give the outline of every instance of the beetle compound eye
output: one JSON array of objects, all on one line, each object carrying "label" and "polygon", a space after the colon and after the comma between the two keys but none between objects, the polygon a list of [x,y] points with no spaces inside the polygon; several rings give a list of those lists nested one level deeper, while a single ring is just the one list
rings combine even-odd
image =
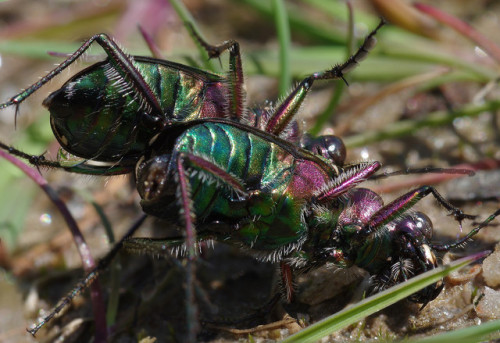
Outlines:
[{"label": "beetle compound eye", "polygon": [[344,164],[346,156],[346,149],[342,139],[334,135],[327,135],[321,136],[314,138],[308,135],[304,135],[302,139],[302,147],[329,160],[334,164],[338,166],[342,166]]},{"label": "beetle compound eye", "polygon": [[405,234],[414,243],[423,244],[431,240],[433,233],[433,224],[428,216],[421,212],[415,212],[415,213],[406,215],[397,223],[396,228],[397,232],[401,234]]},{"label": "beetle compound eye", "polygon": [[421,212],[416,212],[414,215],[416,226],[416,228],[428,239],[426,240],[431,240],[431,239],[433,235],[433,226],[432,222],[429,217],[425,214]]},{"label": "beetle compound eye", "polygon": [[345,146],[343,142],[339,137],[332,135],[327,135],[325,136],[319,137],[318,145],[322,151],[323,157],[330,159],[334,164],[342,166],[344,164],[346,156],[346,150]]}]

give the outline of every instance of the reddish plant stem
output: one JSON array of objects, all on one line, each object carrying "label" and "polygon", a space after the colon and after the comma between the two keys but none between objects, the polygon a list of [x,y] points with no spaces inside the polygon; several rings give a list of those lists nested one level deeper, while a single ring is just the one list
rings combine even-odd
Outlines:
[{"label": "reddish plant stem", "polygon": [[500,63],[500,47],[498,46],[468,24],[461,20],[432,6],[420,3],[415,3],[414,7],[420,11],[432,17],[442,23],[452,28],[469,39],[483,49],[488,55],[499,63]]},{"label": "reddish plant stem", "polygon": [[[385,184],[372,185],[370,188],[377,193],[389,193],[402,190],[406,190],[413,187],[416,185],[431,185],[436,184],[456,178],[465,176],[462,174],[429,173],[397,182],[392,182]],[[462,169],[474,171],[481,170],[488,170],[500,168],[500,160],[490,159],[486,159],[476,163],[468,164],[460,164],[449,168],[455,169]]]},{"label": "reddish plant stem", "polygon": [[[39,171],[32,168],[7,152],[0,150],[0,156],[7,160],[21,170],[38,185],[42,189],[57,208],[63,217],[67,224],[81,258],[84,271],[88,273],[94,269],[96,265],[89,248],[75,220],[64,203],[59,197],[55,191],[42,176]],[[105,317],[105,305],[103,300],[101,288],[97,279],[91,286],[91,298],[95,323],[95,342],[107,342],[107,329]]]}]

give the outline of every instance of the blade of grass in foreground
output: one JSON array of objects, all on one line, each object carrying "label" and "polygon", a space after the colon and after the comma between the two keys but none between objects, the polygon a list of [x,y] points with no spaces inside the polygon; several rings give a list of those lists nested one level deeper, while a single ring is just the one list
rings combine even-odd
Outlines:
[{"label": "blade of grass in foreground", "polygon": [[280,97],[285,97],[291,86],[290,59],[290,29],[285,5],[282,0],[273,0],[273,6],[274,16],[277,34],[278,34],[280,49],[279,48],[280,62],[279,93]]},{"label": "blade of grass in foreground", "polygon": [[314,342],[332,333],[356,322],[367,316],[379,311],[400,300],[405,298],[421,289],[438,281],[448,274],[486,256],[490,252],[482,252],[458,260],[446,266],[442,266],[411,279],[406,282],[370,297],[331,316],[322,320],[291,336],[282,341],[282,343],[303,342]]},{"label": "blade of grass in foreground", "polygon": [[[189,24],[198,37],[201,37],[205,42],[206,40],[203,35],[196,22],[191,14],[185,6],[183,2],[178,0],[169,0],[170,3],[183,23],[186,25]],[[198,49],[200,55],[204,63],[204,68],[211,71],[215,72],[217,70],[213,64],[208,57],[208,53],[205,49],[194,36],[190,33],[193,40]],[[186,29],[190,32],[189,28]]]},{"label": "blade of grass in foreground", "polygon": [[[486,341],[497,341],[500,337],[500,320],[496,320],[481,325],[469,327],[439,334],[425,338],[418,338],[406,340],[405,343],[471,343]],[[488,337],[490,335],[497,333],[496,335]]]}]

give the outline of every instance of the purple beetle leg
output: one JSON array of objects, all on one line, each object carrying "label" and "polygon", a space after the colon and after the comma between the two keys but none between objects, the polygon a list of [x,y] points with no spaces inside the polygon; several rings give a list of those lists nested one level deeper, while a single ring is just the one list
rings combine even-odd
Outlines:
[{"label": "purple beetle leg", "polygon": [[189,177],[193,175],[192,172],[197,170],[199,177],[215,178],[223,183],[238,193],[244,193],[244,187],[241,181],[224,171],[213,163],[204,158],[188,153],[178,153],[176,161],[176,174],[178,178],[178,184],[177,197],[180,208],[181,216],[184,223],[186,254],[187,259],[186,270],[186,294],[187,312],[188,334],[187,341],[192,342],[196,342],[196,334],[198,330],[198,313],[195,298],[194,286],[195,284],[195,262],[197,254],[197,235],[194,223],[195,217],[190,191]]},{"label": "purple beetle leg", "polygon": [[222,182],[236,192],[242,195],[246,195],[245,187],[242,181],[236,177],[232,175],[213,163],[204,158],[191,154],[187,153],[183,153],[186,164],[191,167],[195,167],[199,172],[204,172],[206,176],[214,178]]},{"label": "purple beetle leg", "polygon": [[330,80],[341,79],[347,83],[344,78],[344,74],[355,68],[361,60],[365,58],[369,52],[375,46],[376,42],[375,36],[377,32],[384,23],[383,20],[365,39],[360,48],[346,61],[343,64],[337,65],[331,69],[321,72],[315,73],[307,77],[278,105],[269,119],[265,128],[265,131],[273,134],[278,135],[286,129],[288,125],[299,110],[302,103],[315,80]]},{"label": "purple beetle leg", "polygon": [[448,210],[460,224],[461,228],[461,222],[465,219],[472,219],[476,217],[474,216],[466,214],[460,209],[447,202],[437,191],[433,186],[422,186],[411,191],[401,196],[385,206],[376,213],[372,218],[370,224],[370,228],[378,228],[401,215],[402,214],[427,195],[432,194],[439,203]]},{"label": "purple beetle leg", "polygon": [[313,83],[314,79],[309,76],[300,83],[276,108],[274,112],[268,121],[264,130],[265,131],[275,135],[282,133],[299,110],[301,105]]},{"label": "purple beetle leg", "polygon": [[322,189],[316,194],[316,200],[319,202],[326,202],[334,200],[359,184],[375,173],[382,165],[378,162],[364,162],[366,163],[361,163],[348,167],[341,173],[331,181]]},{"label": "purple beetle leg", "polygon": [[178,187],[177,196],[180,207],[181,217],[184,222],[185,232],[186,255],[187,259],[186,268],[186,303],[188,334],[187,341],[192,342],[196,342],[196,334],[198,330],[198,312],[194,292],[194,287],[196,250],[196,231],[194,225],[195,218],[190,193],[189,179],[185,167],[185,155],[181,153],[178,156],[176,163],[178,182]]},{"label": "purple beetle leg", "polygon": [[82,44],[82,46],[78,49],[54,69],[35,83],[29,87],[13,97],[8,101],[0,105],[0,110],[12,105],[16,105],[16,114],[18,105],[37,90],[56,76],[73,63],[95,42],[101,46],[113,63],[120,76],[133,84],[134,88],[142,97],[149,106],[153,115],[161,117],[162,113],[161,107],[158,100],[145,81],[140,73],[133,64],[133,58],[121,50],[115,42],[107,35],[103,33],[93,36]]},{"label": "purple beetle leg", "polygon": [[207,43],[193,27],[190,23],[185,24],[189,30],[191,35],[207,52],[210,58],[219,58],[224,51],[228,50],[230,55],[229,62],[228,82],[230,86],[229,88],[228,100],[229,106],[228,110],[229,118],[233,120],[240,121],[245,114],[245,108],[246,94],[244,88],[244,80],[241,55],[239,45],[239,43],[233,40],[229,40],[219,45],[211,45]]}]

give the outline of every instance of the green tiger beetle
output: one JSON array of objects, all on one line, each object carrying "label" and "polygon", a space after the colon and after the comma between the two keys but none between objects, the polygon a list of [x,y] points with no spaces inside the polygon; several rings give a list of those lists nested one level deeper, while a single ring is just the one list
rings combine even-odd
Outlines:
[{"label": "green tiger beetle", "polygon": [[[433,187],[423,186],[410,191],[387,204],[374,192],[357,186],[375,174],[381,166],[379,161],[345,165],[345,149],[339,137],[324,136],[314,139],[298,133],[294,117],[315,80],[340,79],[362,59],[375,44],[375,35],[382,23],[367,38],[357,52],[345,62],[329,70],[309,75],[280,103],[272,109],[249,110],[245,106],[241,60],[238,43],[232,40],[219,46],[212,46],[200,40],[212,58],[228,49],[230,54],[230,72],[227,78],[171,62],[145,57],[132,57],[124,53],[108,36],[101,34],[91,38],[57,68],[0,107],[16,106],[76,60],[94,42],[101,44],[109,58],[78,73],[44,101],[51,114],[51,123],[54,134],[64,150],[81,158],[83,162],[70,166],[38,156],[26,154],[2,143],[0,147],[38,167],[60,168],[72,172],[99,175],[114,175],[134,172],[143,210],[146,214],[165,219],[183,227],[183,237],[173,239],[125,238],[102,260],[107,262],[122,248],[156,254],[187,254],[187,304],[194,304],[193,280],[195,256],[201,243],[213,240],[239,246],[263,261],[280,264],[287,300],[293,299],[293,274],[308,271],[328,263],[344,268],[356,265],[371,273],[371,291],[378,292],[438,266],[434,251],[449,250],[461,245],[500,214],[498,210],[463,238],[451,244],[431,244],[433,225],[425,214],[411,210],[415,203],[430,194],[458,221],[474,218],[447,202]],[[98,275],[107,263],[102,263],[50,314],[29,332],[34,334]],[[425,304],[435,298],[444,286],[441,281],[414,294],[409,300]],[[187,321],[193,325],[197,321],[196,307],[192,305]],[[109,164],[93,164],[94,160]]]},{"label": "green tiger beetle", "polygon": [[[222,76],[173,62],[147,57],[127,55],[107,34],[94,35],[57,67],[39,80],[0,106],[0,110],[10,106],[16,106],[16,119],[20,103],[67,68],[86,52],[94,42],[100,45],[108,55],[106,60],[88,67],[72,77],[58,90],[49,95],[42,104],[50,111],[50,122],[54,134],[63,149],[60,156],[64,158],[69,153],[85,160],[63,168],[71,172],[105,175],[131,173],[140,157],[144,154],[151,139],[175,123],[205,118],[227,118],[239,122],[243,122],[289,140],[296,140],[300,137],[296,122],[292,120],[315,80],[343,79],[343,75],[356,66],[376,43],[375,35],[382,23],[368,36],[360,49],[343,64],[321,73],[316,73],[306,78],[291,92],[289,96],[273,109],[260,108],[253,110],[246,108],[242,66],[239,45],[236,41],[228,41],[218,46],[212,46],[203,41],[188,24],[192,34],[208,52],[210,58],[217,58],[227,49],[230,55],[228,76]],[[341,153],[344,148],[341,141],[334,139],[339,145],[330,149],[333,154]],[[114,163],[112,167],[96,167],[91,161]],[[58,168],[61,164],[39,161],[40,165]]]}]

